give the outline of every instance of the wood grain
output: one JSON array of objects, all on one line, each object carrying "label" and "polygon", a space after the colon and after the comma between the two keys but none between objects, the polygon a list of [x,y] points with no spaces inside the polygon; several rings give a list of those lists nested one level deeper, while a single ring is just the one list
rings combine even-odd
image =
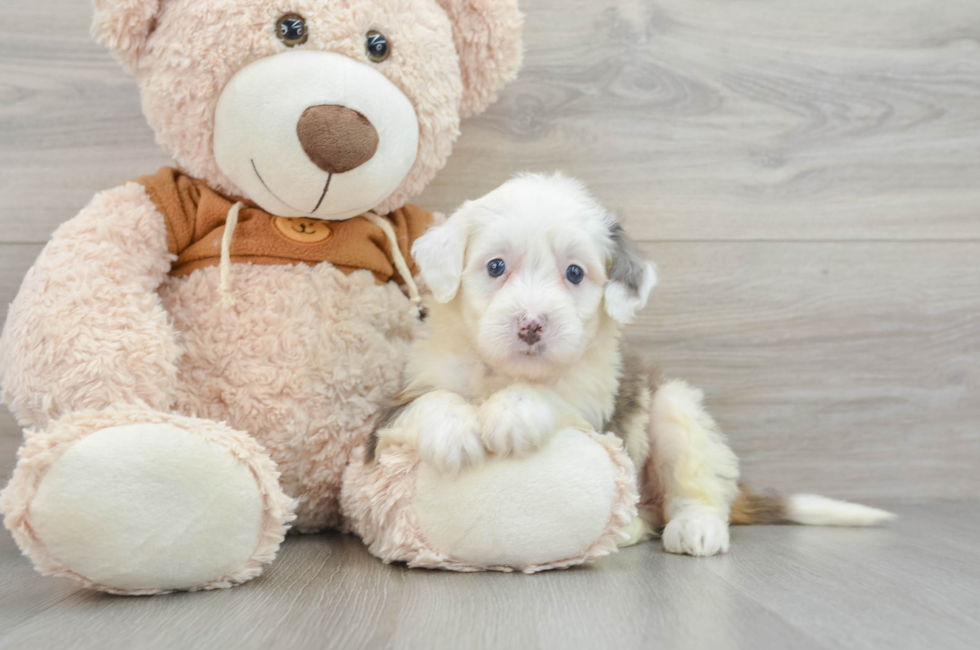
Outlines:
[{"label": "wood grain", "polygon": [[781,0],[732,3],[719,0],[620,2],[552,0],[528,3],[528,57],[521,75],[490,113],[467,126],[452,162],[426,193],[426,202],[445,209],[495,186],[515,170],[561,167],[585,180],[608,206],[635,220],[639,236],[661,239],[956,239],[980,237],[980,15],[973,0],[946,1],[938,12],[922,1],[876,2]]},{"label": "wood grain", "polygon": [[10,244],[0,243],[0,322],[5,322],[9,304],[14,298],[27,271],[33,264],[42,248],[40,244]]},{"label": "wood grain", "polygon": [[[980,533],[976,504],[963,504],[959,509],[940,506],[918,507],[902,513],[907,519],[895,529],[905,531],[914,520],[917,533],[893,537],[893,530],[786,529],[785,544],[745,543],[741,552],[731,554],[730,562],[711,565],[711,570],[809,637],[818,639],[829,648],[891,648],[969,647],[976,644],[976,617],[968,613],[980,596],[980,570],[964,556],[963,540]],[[770,533],[758,528],[748,532],[751,539],[759,542]],[[819,598],[801,599],[799,594],[820,594]],[[852,562],[856,552],[864,556],[864,562]],[[944,637],[937,647],[934,636],[938,634]],[[794,578],[773,580],[773,576]]]},{"label": "wood grain", "polygon": [[[930,0],[875,2],[783,0],[731,3],[724,0],[527,0],[527,56],[524,70],[486,115],[467,122],[452,160],[419,201],[434,209],[447,210],[494,187],[516,170],[563,168],[585,180],[610,207],[637,221],[639,236],[660,239],[979,239],[980,231],[980,15],[973,0],[946,0],[938,11]],[[94,193],[166,163],[141,115],[135,84],[88,36],[89,6],[72,0],[6,0],[0,34],[0,213],[7,217],[2,241],[40,242]],[[27,24],[45,23],[45,37],[39,40]]]},{"label": "wood grain", "polygon": [[533,575],[445,573],[385,565],[369,555],[357,539],[343,536],[314,536],[288,539],[278,560],[257,580],[230,590],[145,598],[121,598],[67,588],[65,582],[53,579],[12,582],[26,564],[7,539],[0,543],[0,595],[17,586],[26,590],[4,610],[8,623],[0,628],[0,647],[9,650],[24,648],[280,648],[609,648],[777,648],[781,649],[974,648],[980,626],[974,614],[979,605],[976,502],[922,506],[897,505],[901,518],[889,528],[857,530],[790,527],[736,528],[730,555],[703,559],[666,555],[658,542],[648,542],[606,558],[591,567]]},{"label": "wood grain", "polygon": [[822,492],[841,497],[955,498],[980,496],[980,398],[980,243],[759,242],[738,244],[661,242],[645,246],[650,256],[660,264],[661,284],[628,336],[640,353],[662,365],[670,375],[683,378],[706,390],[709,409],[718,419],[742,459],[744,478],[761,487]]}]

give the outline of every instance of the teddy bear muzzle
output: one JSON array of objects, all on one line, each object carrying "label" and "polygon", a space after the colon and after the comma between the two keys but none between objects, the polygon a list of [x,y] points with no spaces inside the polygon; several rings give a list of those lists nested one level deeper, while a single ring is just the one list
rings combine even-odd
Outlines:
[{"label": "teddy bear muzzle", "polygon": [[343,220],[373,209],[400,185],[414,165],[419,149],[419,122],[413,104],[401,90],[366,59],[360,62],[336,52],[296,49],[253,61],[239,70],[222,89],[215,107],[213,149],[216,165],[235,186],[237,194],[258,204],[265,211],[281,217]]}]

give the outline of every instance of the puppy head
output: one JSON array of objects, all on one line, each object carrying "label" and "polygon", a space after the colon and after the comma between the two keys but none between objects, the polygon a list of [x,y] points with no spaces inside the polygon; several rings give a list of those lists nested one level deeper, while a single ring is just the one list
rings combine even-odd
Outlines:
[{"label": "puppy head", "polygon": [[427,232],[413,247],[414,258],[436,302],[446,303],[459,313],[465,332],[487,364],[516,376],[541,377],[556,373],[578,360],[609,318],[625,325],[645,304],[656,281],[655,266],[641,257],[637,249],[616,221],[578,182],[556,173],[552,176],[526,175],[517,177],[482,198],[463,205],[446,223]]}]

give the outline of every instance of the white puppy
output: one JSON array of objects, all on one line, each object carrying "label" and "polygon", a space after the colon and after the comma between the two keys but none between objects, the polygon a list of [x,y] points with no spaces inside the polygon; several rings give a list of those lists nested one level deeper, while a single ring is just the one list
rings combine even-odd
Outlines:
[{"label": "white puppy", "polygon": [[367,447],[370,459],[394,442],[416,446],[422,459],[449,473],[482,462],[486,454],[527,454],[564,426],[589,427],[618,434],[639,471],[641,519],[634,524],[634,542],[648,531],[661,531],[665,548],[671,552],[705,556],[728,550],[728,523],[769,523],[799,520],[791,502],[740,492],[738,461],[702,404],[702,393],[679,381],[661,383],[658,375],[621,351],[620,331],[646,303],[657,277],[654,265],[643,258],[612,215],[601,207],[580,183],[558,174],[518,176],[479,200],[465,203],[445,224],[432,229],[416,242],[412,252],[431,295],[425,330],[413,346],[407,366],[405,388],[395,405],[381,418]]}]

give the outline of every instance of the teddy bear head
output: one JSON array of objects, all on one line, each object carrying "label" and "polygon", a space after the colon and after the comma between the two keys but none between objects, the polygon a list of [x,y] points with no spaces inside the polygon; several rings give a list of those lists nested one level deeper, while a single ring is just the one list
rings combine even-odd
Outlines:
[{"label": "teddy bear head", "polygon": [[522,18],[514,0],[95,0],[94,34],[137,78],[145,114],[160,143],[187,173],[205,180],[215,188],[254,201],[266,211],[283,216],[335,220],[346,219],[372,209],[382,213],[396,209],[424,188],[448,159],[462,117],[483,111],[503,84],[515,75],[520,63]]}]

